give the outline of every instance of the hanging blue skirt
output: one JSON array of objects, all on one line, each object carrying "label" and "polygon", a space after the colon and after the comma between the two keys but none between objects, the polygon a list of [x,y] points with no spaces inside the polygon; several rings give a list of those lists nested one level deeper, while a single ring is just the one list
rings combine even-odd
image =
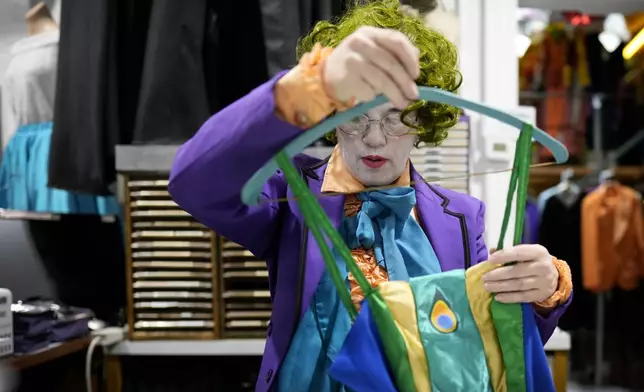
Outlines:
[{"label": "hanging blue skirt", "polygon": [[71,192],[47,187],[50,144],[53,126],[52,122],[22,125],[9,141],[2,156],[2,161],[0,165],[0,208],[21,211],[60,214],[85,214],[120,215],[120,208],[114,196],[105,197]]}]

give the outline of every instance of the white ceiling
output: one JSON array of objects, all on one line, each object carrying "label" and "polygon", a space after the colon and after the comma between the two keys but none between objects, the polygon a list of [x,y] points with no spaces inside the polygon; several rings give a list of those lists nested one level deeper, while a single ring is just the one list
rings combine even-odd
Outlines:
[{"label": "white ceiling", "polygon": [[592,14],[606,14],[615,12],[622,13],[630,13],[638,11],[644,11],[644,0],[519,0],[520,7],[547,9],[548,10],[573,11],[579,11]]}]

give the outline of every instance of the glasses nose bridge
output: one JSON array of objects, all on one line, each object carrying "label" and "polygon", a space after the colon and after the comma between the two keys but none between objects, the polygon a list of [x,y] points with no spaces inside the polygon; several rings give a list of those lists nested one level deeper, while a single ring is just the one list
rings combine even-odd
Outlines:
[{"label": "glasses nose bridge", "polygon": [[372,119],[367,117],[366,127],[362,136],[363,141],[367,144],[375,147],[380,146],[385,144],[388,136],[383,126],[383,119]]},{"label": "glasses nose bridge", "polygon": [[383,127],[383,119],[385,118],[376,119],[372,119],[366,116],[367,121],[365,130],[365,134],[369,132],[371,130],[372,126],[377,126],[377,130],[378,129],[384,133],[385,131]]}]

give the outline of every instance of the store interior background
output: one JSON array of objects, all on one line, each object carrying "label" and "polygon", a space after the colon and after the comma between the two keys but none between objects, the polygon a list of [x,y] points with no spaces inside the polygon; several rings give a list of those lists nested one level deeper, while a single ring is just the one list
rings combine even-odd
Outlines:
[{"label": "store interior background", "polygon": [[[640,192],[644,191],[644,140],[644,78],[644,51],[627,61],[622,58],[623,47],[644,28],[644,0],[442,0],[445,11],[458,16],[458,23],[448,28],[457,38],[464,81],[460,94],[534,120],[543,129],[562,139],[571,151],[574,159],[566,167],[550,166],[532,169],[530,191],[535,201],[543,191],[565,181],[567,191],[572,183],[585,190],[599,184],[601,173],[612,174],[617,181]],[[50,219],[46,213],[3,211],[0,215],[0,288],[10,288],[14,301],[37,297],[57,300],[69,305],[92,309],[96,316],[112,325],[126,326],[128,339],[140,345],[123,346],[107,356],[97,351],[92,366],[94,388],[109,391],[239,391],[252,390],[259,365],[257,353],[266,325],[240,330],[225,327],[227,321],[216,315],[223,324],[195,334],[177,334],[166,329],[143,331],[135,325],[131,283],[131,239],[123,241],[133,231],[121,225],[119,216],[60,216]],[[563,323],[571,342],[568,370],[568,390],[644,390],[644,340],[640,336],[644,321],[639,321],[644,295],[639,289],[626,292],[616,287],[600,295],[576,285],[575,309]],[[497,171],[511,167],[516,134],[497,123],[468,112],[469,145],[469,173]],[[85,353],[90,339],[83,340],[73,353],[15,369],[22,381],[19,391],[41,391],[43,380],[60,384],[55,388],[70,392],[85,390]],[[162,180],[177,143],[148,143],[154,153],[140,154],[146,143],[121,149],[115,197],[123,203],[135,189],[128,188],[128,180]],[[487,243],[499,236],[509,172],[470,177],[466,185],[469,193],[487,202]],[[0,5],[0,83],[12,59],[11,46],[27,35],[25,13],[40,2],[35,0],[1,0]],[[580,65],[579,47],[570,38],[564,46],[556,44],[584,31],[584,36],[609,32],[588,57],[585,63],[591,76],[602,76],[577,88]],[[219,250],[219,256],[211,256],[213,274],[223,275],[221,250],[228,246],[223,238],[211,237],[212,251]],[[78,0],[49,0],[44,2],[55,21],[60,22],[61,2]],[[564,216],[541,223],[553,232],[575,217]],[[597,381],[597,344],[603,346],[603,371]],[[540,79],[544,68],[550,67],[553,75],[545,88]],[[547,162],[549,157],[535,148],[533,163]],[[11,369],[13,357],[0,358],[0,369]],[[213,277],[213,296],[218,296],[215,281],[226,287],[227,281]],[[221,101],[246,92],[252,86],[243,86]],[[552,72],[559,60],[569,74]],[[630,151],[613,160],[614,154],[623,150],[625,142]],[[602,109],[593,108],[593,98],[602,100]],[[221,342],[233,342],[231,346],[208,344],[216,339]],[[581,258],[567,261],[581,269]],[[644,260],[644,249],[635,249],[636,256]],[[604,338],[597,341],[599,319]],[[604,303],[599,318],[597,314],[599,298]],[[612,15],[610,27],[604,23],[607,15]],[[250,287],[263,287],[251,279]],[[118,381],[106,379],[118,373]],[[144,154],[149,161],[135,160]]]}]

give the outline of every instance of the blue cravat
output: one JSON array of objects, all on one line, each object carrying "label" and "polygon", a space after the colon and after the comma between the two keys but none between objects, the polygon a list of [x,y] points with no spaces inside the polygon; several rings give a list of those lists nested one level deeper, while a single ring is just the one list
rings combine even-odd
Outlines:
[{"label": "blue cravat", "polygon": [[416,204],[415,190],[409,186],[390,189],[360,193],[359,198],[363,201],[361,209],[356,215],[345,220],[343,229],[349,248],[354,249],[361,248],[374,250],[375,257],[379,264],[384,266],[388,272],[390,280],[399,280],[408,281],[410,277],[426,275],[441,272],[440,264],[430,243],[420,225],[411,215],[412,210]]}]

